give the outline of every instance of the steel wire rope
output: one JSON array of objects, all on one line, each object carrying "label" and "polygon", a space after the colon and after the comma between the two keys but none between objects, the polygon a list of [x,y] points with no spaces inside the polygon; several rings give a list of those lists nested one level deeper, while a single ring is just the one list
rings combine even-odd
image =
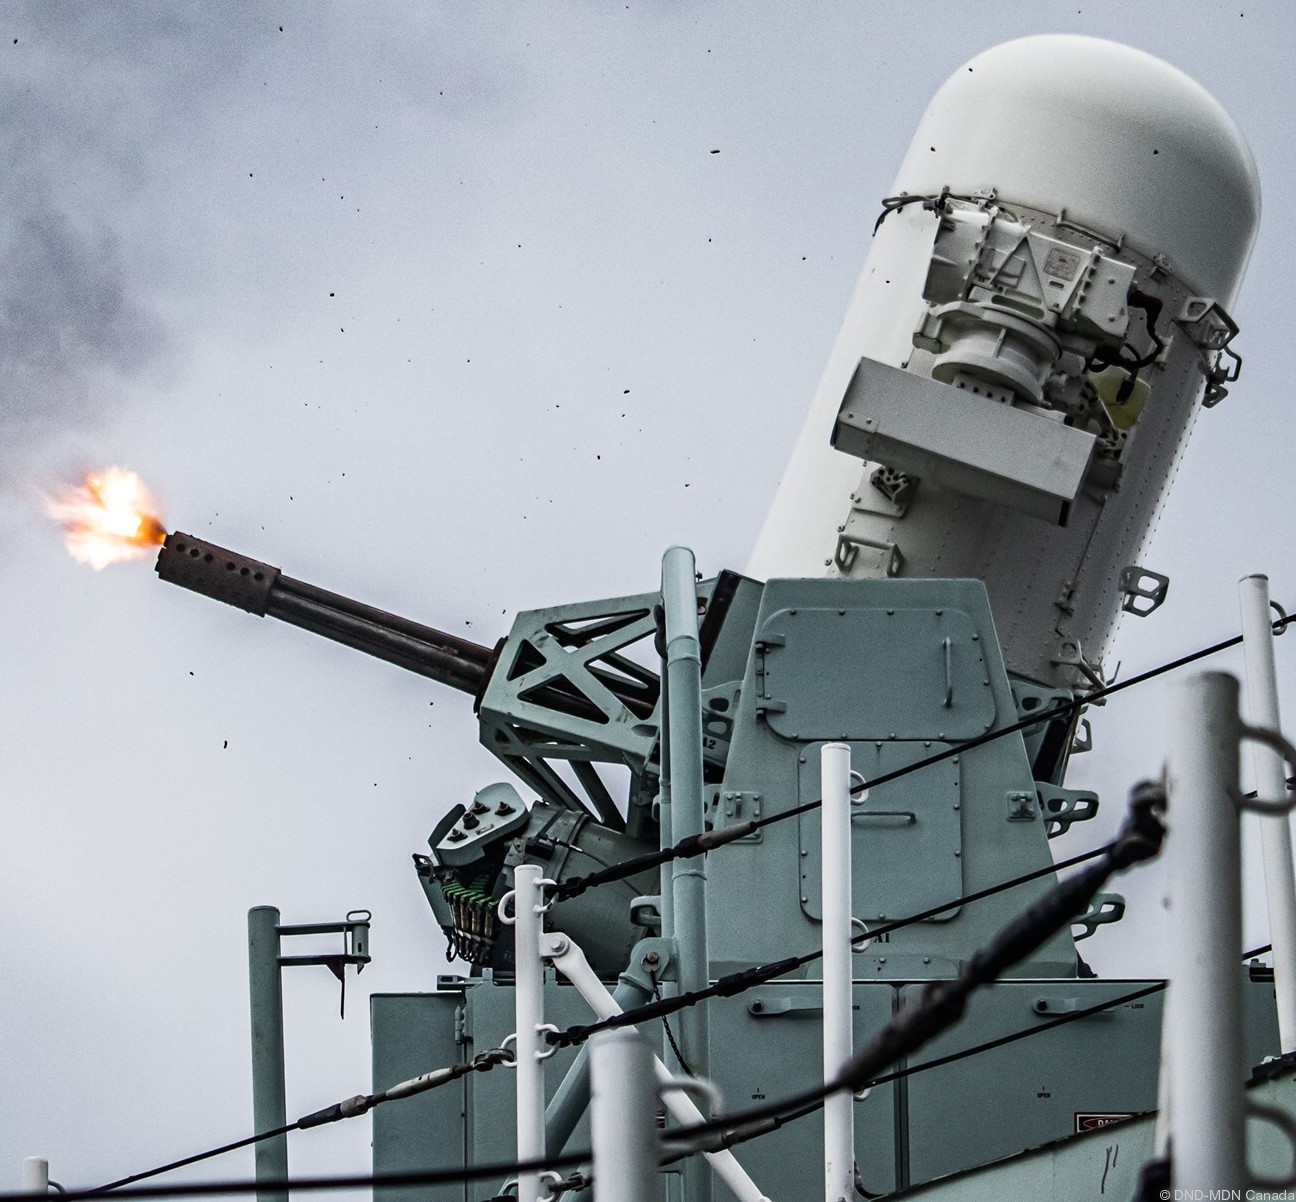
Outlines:
[{"label": "steel wire rope", "polygon": [[[520,1170],[541,1167],[538,1161],[406,1173],[328,1178],[308,1178],[263,1182],[218,1182],[119,1189],[116,1183],[87,1189],[66,1191],[69,1202],[106,1196],[151,1198],[178,1195],[201,1196],[262,1190],[354,1188],[360,1187],[455,1183],[491,1176],[511,1176]],[[663,1163],[701,1152],[729,1147],[765,1135],[820,1108],[826,1093],[818,1089],[770,1104],[778,1107],[777,1124],[763,1120],[760,1130],[749,1129],[755,1120],[749,1113],[715,1121],[726,1128],[723,1141],[667,1153]],[[1164,990],[1162,982],[1061,1017],[949,1055],[874,1078],[867,1085],[881,1084],[981,1053]],[[296,1129],[296,1124],[231,1143],[194,1157],[122,1180],[134,1181]],[[576,1153],[544,1162],[544,1167],[565,1167],[589,1161],[591,1153]],[[29,1194],[0,1194],[0,1202],[31,1198]],[[674,1141],[701,1129],[691,1127],[671,1134]],[[1267,947],[1247,953],[1247,957],[1263,953]],[[789,1112],[783,1108],[792,1106],[800,1107]],[[809,1093],[819,1095],[808,1101]]]},{"label": "steel wire rope", "polygon": [[[881,1042],[876,1039],[832,1082],[753,1110],[674,1131],[665,1143],[664,1163],[688,1155],[730,1147],[768,1133],[817,1110],[827,1095],[839,1089],[869,1087],[951,1063],[1061,1026],[1163,990],[1165,982],[1158,983],[934,1060],[859,1081],[861,1060]],[[974,989],[993,982],[996,976],[1039,944],[1071,916],[1076,899],[1097,890],[1114,871],[1146,862],[1160,846],[1160,822],[1147,823],[1164,802],[1164,793],[1155,786],[1142,785],[1132,792],[1132,817],[1119,839],[1099,850],[1110,852],[1108,864],[1091,867],[1083,884],[1078,876],[1060,885],[1001,930],[989,946],[976,954],[972,971],[962,974]],[[323,1178],[305,1178],[271,1182],[241,1181],[119,1188],[114,1185],[67,1192],[69,1201],[107,1196],[122,1197],[202,1196],[290,1188],[308,1190],[451,1183],[511,1175],[532,1170],[574,1166],[592,1160],[592,1152],[574,1152],[539,1160],[405,1173]],[[435,1078],[438,1085],[473,1071],[489,1071],[501,1061],[498,1048],[465,1065],[435,1071],[401,1084],[406,1087]],[[959,1018],[930,991],[925,1006],[940,1011],[941,1027],[919,1032],[919,1047]],[[323,1122],[364,1112],[340,1103],[307,1117]],[[377,1098],[388,1100],[423,1091],[396,1085]],[[0,1202],[18,1202],[29,1194],[0,1194]],[[275,1130],[239,1142],[238,1146],[283,1133]],[[1243,954],[1245,960],[1271,949],[1268,944]],[[692,1147],[671,1149],[670,1144],[692,1139]],[[207,1154],[212,1156],[237,1145],[226,1145]]]},{"label": "steel wire rope", "polygon": [[[405,1094],[360,1095],[277,1129],[255,1135],[115,1181],[91,1191],[69,1191],[69,1197],[96,1197],[111,1191],[122,1197],[126,1185],[297,1130],[360,1114],[382,1102],[434,1087],[474,1071],[488,1071],[495,1063],[480,1063],[485,1053],[468,1063],[433,1071],[414,1081],[446,1074],[444,1078]],[[821,958],[823,949],[728,975],[703,990],[657,1001],[588,1026],[548,1034],[549,1042],[565,1046],[586,1040],[599,1031],[659,1018],[716,996],[732,996]],[[946,759],[1077,710],[1086,705],[1242,643],[1241,635],[1216,643],[1129,678],[1065,702],[866,782],[870,788],[899,778]],[[708,831],[661,851],[633,858],[589,876],[565,882],[556,891],[560,899],[577,896],[588,889],[626,877],[677,858],[690,858],[761,828],[822,806],[820,798],[793,808],[722,832]],[[975,901],[1084,862],[1110,851],[1113,844],[1106,845],[907,917],[877,927],[853,939],[853,943],[886,934],[952,908]],[[351,1184],[379,1183],[376,1178],[348,1179],[304,1179],[293,1188],[351,1188]],[[1029,1033],[1046,1030],[1133,999],[1126,997],[1029,1029]],[[963,1057],[957,1055],[886,1076],[886,1081]],[[1027,1036],[1026,1031],[965,1052],[968,1056]],[[1285,614],[1271,624],[1275,635],[1283,632],[1296,616]],[[125,1195],[160,1196],[155,1191],[125,1190]],[[783,1106],[810,1102],[809,1095],[784,1101]],[[365,1101],[365,1108],[343,1113],[343,1108]],[[236,1188],[212,1188],[217,1192],[241,1192]],[[1153,994],[1166,986],[1160,984],[1145,991]],[[24,1195],[0,1195],[1,1202]],[[824,1089],[817,1094],[820,1103],[830,1090]],[[420,1179],[407,1184],[437,1183]],[[334,1180],[352,1183],[328,1185]],[[1246,955],[1261,954],[1267,947]]]},{"label": "steel wire rope", "polygon": [[[383,1102],[424,1092],[473,1072],[489,1071],[508,1058],[498,1049],[490,1049],[465,1064],[436,1069],[374,1095],[359,1095],[305,1116],[291,1124],[234,1141],[97,1187],[99,1191],[116,1191],[127,1185],[276,1137],[368,1112]],[[658,992],[655,1001],[600,1022],[550,1035],[551,1042],[558,1042],[562,1035],[572,1033],[571,1044],[582,1043],[599,1031],[661,1018],[665,1027],[665,1016],[716,996],[734,996],[822,957],[822,949],[728,975],[708,988],[666,999]],[[853,943],[892,932],[958,906],[969,904],[1055,872],[1076,866],[1109,851],[1110,843],[1087,852],[875,928],[852,939]]]},{"label": "steel wire rope", "polygon": [[[556,1154],[535,1160],[492,1163],[443,1169],[387,1173],[371,1173],[339,1176],[291,1178],[262,1181],[251,1179],[133,1186],[110,1191],[105,1187],[69,1189],[61,1196],[64,1202],[75,1202],[102,1197],[123,1198],[158,1198],[214,1196],[295,1190],[305,1192],[366,1188],[388,1188],[425,1185],[456,1184],[490,1178],[506,1178],[525,1172],[572,1167],[592,1161],[591,1151],[585,1151]],[[28,1192],[0,1192],[0,1202],[31,1202],[32,1194]]]},{"label": "steel wire rope", "polygon": [[[290,1179],[283,1182],[255,1183],[191,1183],[187,1185],[117,1190],[111,1185],[66,1192],[70,1201],[106,1196],[112,1190],[114,1197],[154,1197],[183,1193],[198,1195],[286,1188],[321,1189],[385,1185],[416,1185],[466,1181],[494,1175],[510,1176],[520,1169],[538,1167],[538,1162],[483,1166],[472,1169],[447,1169],[392,1175],[318,1179]],[[880,1085],[989,1051],[1165,990],[1167,982],[1158,982],[1078,1011],[1069,1012],[1042,1023],[941,1057],[873,1078],[867,1086]],[[802,1094],[774,1103],[781,1108],[798,1104],[801,1109],[779,1114],[779,1127],[816,1111],[822,1102],[824,1094],[812,1105],[806,1104]],[[174,1167],[276,1135],[293,1128],[286,1128],[251,1137],[167,1167]],[[564,1155],[560,1166],[557,1159],[545,1161],[547,1167],[564,1167],[590,1160],[589,1152]],[[767,1130],[755,1131],[715,1147],[730,1147],[779,1129],[772,1126]],[[0,1202],[21,1202],[31,1198],[29,1193],[0,1193]],[[1272,950],[1268,944],[1246,951],[1240,958],[1245,961]],[[740,1134],[740,1114],[722,1121],[730,1130],[727,1134]],[[680,1150],[679,1156],[693,1155],[713,1147]],[[165,1169],[159,1169],[129,1178],[135,1181]],[[671,1134],[675,1139],[687,1133],[687,1128]]]},{"label": "steel wire rope", "polygon": [[[1072,714],[1086,706],[1207,657],[1241,644],[1244,636],[1237,635],[1135,675],[1124,681],[1112,683],[1029,716],[1007,726],[952,746],[943,751],[870,779],[865,785],[854,788],[854,792],[888,783],[987,744],[1058,717]],[[822,799],[818,798],[774,815],[754,821],[752,825],[756,830],[821,807]],[[1296,618],[1296,614],[1289,615],[1285,614],[1271,624],[1274,634],[1280,634]]]},{"label": "steel wire rope", "polygon": [[461,1064],[439,1068],[398,1083],[374,1094],[360,1094],[308,1114],[290,1124],[235,1141],[95,1187],[95,1193],[116,1192],[127,1185],[298,1130],[304,1130],[364,1114],[386,1102],[420,1094],[475,1072],[484,1072],[513,1060],[512,1053],[502,1048],[492,1048]]},{"label": "steel wire rope", "polygon": [[[1068,1012],[1041,1023],[969,1047],[965,1049],[874,1077],[863,1083],[863,1088],[872,1088],[994,1050],[1164,991],[1168,986],[1168,981],[1160,981],[1076,1011]],[[723,1140],[681,1150],[675,1158],[731,1147],[759,1137],[820,1109],[831,1088],[817,1087],[770,1104],[779,1109],[778,1115],[766,1115],[767,1107],[712,1121],[707,1127],[714,1129],[726,1128]],[[709,1133],[701,1125],[690,1129],[678,1129],[668,1134],[667,1140],[683,1140],[692,1131],[704,1135]],[[1271,951],[1272,945],[1266,944],[1243,953],[1239,959],[1244,961]]]},{"label": "steel wire rope", "polygon": [[[728,974],[704,988],[669,997],[658,997],[653,1001],[591,1024],[577,1024],[558,1032],[546,1032],[547,1041],[556,1046],[575,1046],[601,1031],[619,1028],[661,1018],[713,998],[734,996],[822,958],[824,952],[820,949]],[[874,927],[852,938],[852,945],[868,941],[922,921],[948,910],[972,903],[1094,859],[1110,851],[1113,844],[1107,843],[1086,852],[915,913]]]},{"label": "steel wire rope", "polygon": [[[542,1167],[542,1161],[477,1166],[400,1174],[237,1182],[190,1183],[165,1187],[160,1186],[114,1190],[112,1186],[66,1191],[69,1202],[106,1196],[147,1198],[187,1194],[197,1196],[293,1188],[306,1191],[362,1187],[457,1183],[491,1176],[514,1176],[517,1171]],[[1164,981],[939,1058],[875,1077],[867,1085],[883,1084],[995,1049],[1165,990]],[[727,1129],[724,1141],[682,1149],[664,1155],[663,1164],[702,1152],[734,1146],[769,1133],[820,1108],[826,1093],[823,1090],[808,1091],[772,1104],[781,1112],[771,1117],[780,1120],[759,1130],[744,1130],[760,1118],[754,1112],[731,1116],[714,1122]],[[562,1157],[544,1160],[543,1167],[565,1167],[591,1160],[591,1153],[571,1153]],[[31,1197],[25,1193],[0,1193],[0,1202],[24,1202]],[[264,1133],[204,1155],[211,1155],[282,1132]],[[669,1143],[701,1131],[701,1128],[683,1128],[671,1133]],[[1271,950],[1269,944],[1243,953],[1245,960]],[[807,1102],[809,1091],[820,1095]]]},{"label": "steel wire rope", "polygon": [[[1119,682],[1115,682],[1030,715],[1006,726],[949,747],[930,756],[872,778],[864,785],[852,787],[852,794],[891,782],[1013,734],[1019,733],[1059,717],[1070,715],[1086,706],[1242,643],[1242,636],[1238,635],[1190,653]],[[719,830],[711,830],[685,838],[672,846],[631,858],[605,869],[562,882],[555,891],[556,901],[569,900],[591,889],[641,873],[679,859],[693,858],[769,826],[812,811],[822,806],[822,798],[817,798],[775,814]],[[1275,635],[1282,633],[1296,618],[1285,612],[1271,624]]]},{"label": "steel wire rope", "polygon": [[697,1152],[714,1150],[706,1137],[721,1136],[724,1148],[777,1128],[790,1112],[811,1113],[830,1094],[846,1089],[857,1091],[868,1088],[886,1067],[911,1054],[960,1021],[971,994],[991,983],[1057,931],[1118,871],[1143,865],[1158,854],[1165,830],[1159,818],[1165,807],[1165,789],[1145,781],[1131,791],[1129,816],[1104,860],[1059,884],[1000,929],[991,941],[975,952],[964,964],[955,978],[929,980],[919,1001],[895,1012],[881,1030],[852,1056],[848,1064],[829,1082],[734,1116],[727,1116],[672,1132],[671,1142],[698,1140]]}]

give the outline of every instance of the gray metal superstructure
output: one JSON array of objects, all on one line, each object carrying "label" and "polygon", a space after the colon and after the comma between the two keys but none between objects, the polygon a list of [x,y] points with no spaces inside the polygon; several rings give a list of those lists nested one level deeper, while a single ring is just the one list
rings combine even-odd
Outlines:
[{"label": "gray metal superstructure", "polygon": [[[374,1112],[374,1166],[380,1172],[461,1167],[589,1146],[587,1055],[563,1039],[565,1029],[720,982],[725,989],[642,1030],[661,1047],[662,1072],[714,1080],[735,1112],[821,1084],[823,989],[814,957],[764,970],[823,946],[824,916],[820,751],[842,743],[858,786],[850,817],[850,913],[861,928],[851,988],[856,1043],[929,996],[929,983],[953,979],[1056,882],[1048,839],[1095,815],[1098,797],[1066,788],[1065,771],[1084,701],[1103,685],[1102,657],[1122,612],[1151,613],[1167,587],[1140,559],[1201,402],[1213,406],[1235,374],[1230,305],[1253,237],[1259,203],[1249,151],[1217,104],[1178,72],[1140,53],[1090,39],[1041,37],[979,55],[937,95],[884,209],[876,244],[748,573],[695,579],[691,552],[668,550],[660,586],[632,595],[522,612],[496,648],[483,648],[280,576],[278,570],[182,534],[169,537],[158,566],[165,577],[263,615],[278,616],[473,694],[482,742],[511,773],[443,814],[413,870],[463,975],[444,977],[434,994],[373,996],[374,1091],[514,1045],[526,1059],[523,1087],[497,1065]],[[1105,893],[977,994],[959,1024],[895,1065],[852,1109],[859,1188],[868,1196],[917,1186],[1157,1106],[1162,983],[1094,979],[1076,945],[1125,911],[1120,895]],[[663,1169],[667,1198],[803,1199],[819,1195],[821,1118],[815,1113]],[[1277,1050],[1272,984],[1262,972],[1245,974],[1246,1056]],[[481,1188],[460,1182],[379,1191],[403,1199],[469,1202]],[[667,1081],[661,1121],[674,1128],[701,1112]],[[636,871],[591,885],[587,878],[627,862]],[[526,1202],[542,1187],[532,1167],[520,1174]]]}]

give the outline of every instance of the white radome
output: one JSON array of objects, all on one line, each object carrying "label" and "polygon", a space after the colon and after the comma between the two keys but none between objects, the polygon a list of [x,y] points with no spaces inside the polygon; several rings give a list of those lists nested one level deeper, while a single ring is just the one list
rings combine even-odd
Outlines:
[{"label": "white radome", "polygon": [[[1011,669],[1038,681],[1069,687],[1097,676],[1126,599],[1121,574],[1140,561],[1219,352],[1209,339],[1227,339],[1227,317],[1247,262],[1261,213],[1258,179],[1252,155],[1233,121],[1202,87],[1170,65],[1135,49],[1087,36],[1049,35],[1016,40],[981,53],[954,73],[930,102],[892,188],[892,197],[969,199],[896,207],[883,221],[747,570],[756,578],[817,575],[981,578],[986,582]],[[1064,435],[1072,461],[1059,463],[1061,504],[1023,504],[1010,462],[1000,474],[958,464],[961,443],[997,444],[1000,425],[1049,449]],[[979,231],[997,220],[1000,245],[1025,226],[1039,251],[1018,255],[1035,284],[987,284],[985,268],[1005,259]],[[1098,355],[1157,356],[1116,399],[1113,390],[1131,374],[1118,367],[1100,373],[1090,359],[1095,320],[1129,332]],[[1089,291],[1089,313],[1072,317],[1046,300],[1068,284],[1047,278],[1046,248],[1080,263],[1077,298]],[[897,506],[869,484],[882,463],[915,479],[911,498]],[[990,326],[975,336],[939,330],[944,309],[989,313]],[[915,417],[893,394],[884,405],[878,379],[914,387],[934,408]],[[834,448],[835,427],[847,408],[862,431],[851,455]],[[1124,303],[1128,278],[1130,295],[1153,296],[1160,347],[1147,336],[1148,312]],[[1020,390],[1020,378],[1036,343],[1060,354],[1041,351],[1034,396]],[[1195,297],[1217,302],[1202,327],[1181,321]],[[889,421],[908,427],[882,442],[892,461],[866,453]],[[883,365],[852,390],[853,405],[842,406],[862,359]],[[966,271],[960,307],[936,293]],[[1097,292],[1107,284],[1120,292],[1097,319]],[[1054,450],[1040,449],[1033,484]],[[914,422],[925,429],[906,458]],[[905,368],[910,380],[886,375],[887,368]],[[984,366],[1002,353],[1000,376]],[[949,229],[962,221],[962,243]]]}]

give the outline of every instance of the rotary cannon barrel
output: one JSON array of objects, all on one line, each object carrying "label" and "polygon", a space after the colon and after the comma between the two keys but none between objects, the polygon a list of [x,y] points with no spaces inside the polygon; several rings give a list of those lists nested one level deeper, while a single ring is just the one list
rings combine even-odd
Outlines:
[{"label": "rotary cannon barrel", "polygon": [[162,579],[258,615],[274,617],[475,696],[479,696],[489,674],[492,649],[283,576],[279,569],[181,532],[168,535],[157,558],[156,571]]}]

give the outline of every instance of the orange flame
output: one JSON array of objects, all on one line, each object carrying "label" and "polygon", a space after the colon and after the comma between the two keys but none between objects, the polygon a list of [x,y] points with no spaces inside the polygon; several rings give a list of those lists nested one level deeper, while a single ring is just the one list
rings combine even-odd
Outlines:
[{"label": "orange flame", "polygon": [[75,559],[98,570],[110,563],[147,556],[150,548],[164,542],[168,532],[157,515],[158,506],[136,474],[114,466],[98,474],[88,473],[82,484],[66,488],[58,496],[45,498],[46,514],[63,525],[66,546]]}]

